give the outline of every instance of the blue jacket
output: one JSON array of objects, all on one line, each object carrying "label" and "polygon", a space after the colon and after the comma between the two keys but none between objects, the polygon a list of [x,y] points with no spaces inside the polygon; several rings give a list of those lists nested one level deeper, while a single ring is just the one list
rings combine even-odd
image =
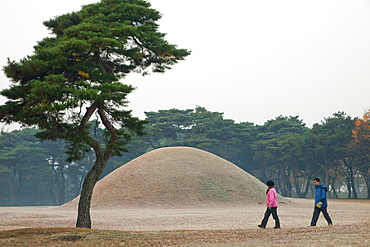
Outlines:
[{"label": "blue jacket", "polygon": [[324,204],[321,205],[321,207],[326,207],[328,206],[326,194],[327,190],[328,190],[326,186],[321,184],[317,185],[316,185],[314,190],[315,202],[315,207],[320,201]]}]

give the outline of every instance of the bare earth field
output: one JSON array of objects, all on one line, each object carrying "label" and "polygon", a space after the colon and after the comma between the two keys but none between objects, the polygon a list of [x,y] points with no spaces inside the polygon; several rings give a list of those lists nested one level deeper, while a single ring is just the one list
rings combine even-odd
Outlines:
[{"label": "bare earth field", "polygon": [[266,185],[254,177],[233,164],[217,156],[202,150],[186,147],[170,147],[154,150],[133,160],[109,174],[96,184],[91,204],[92,229],[75,228],[77,213],[78,197],[60,207],[0,207],[0,246],[156,246],[288,246],[370,246],[370,200],[329,200],[328,211],[335,225],[328,227],[322,215],[316,227],[308,227],[313,213],[313,199],[294,199],[278,196],[279,206],[278,211],[282,229],[273,229],[275,223],[271,217],[266,229],[258,229],[265,210],[265,199]]},{"label": "bare earth field", "polygon": [[[329,200],[328,211],[333,221],[333,226],[329,227],[321,214],[317,227],[308,227],[313,211],[313,199],[292,199],[288,198],[285,203],[280,203],[278,210],[282,229],[273,229],[274,223],[272,216],[266,229],[261,229],[257,227],[261,220],[266,206],[262,203],[249,203],[244,206],[221,208],[189,208],[179,209],[163,208],[151,209],[147,208],[127,209],[92,209],[92,230],[74,228],[76,217],[76,209],[57,207],[0,207],[0,246],[315,246],[319,245],[334,246],[370,246],[370,200]],[[71,235],[83,237],[75,241],[68,241]],[[64,235],[65,239],[58,239]]]}]

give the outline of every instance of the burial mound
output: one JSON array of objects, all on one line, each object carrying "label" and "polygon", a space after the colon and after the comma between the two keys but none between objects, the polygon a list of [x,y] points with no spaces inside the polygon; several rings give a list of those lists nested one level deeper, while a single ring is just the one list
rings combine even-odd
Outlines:
[{"label": "burial mound", "polygon": [[[175,208],[198,207],[209,207],[238,206],[253,203],[264,203],[265,197],[266,185],[251,175],[230,162],[206,151],[189,147],[168,147],[154,150],[143,155],[129,162],[111,173],[97,183],[93,193],[91,205],[91,209],[124,208]],[[79,197],[63,206],[77,207]]]}]

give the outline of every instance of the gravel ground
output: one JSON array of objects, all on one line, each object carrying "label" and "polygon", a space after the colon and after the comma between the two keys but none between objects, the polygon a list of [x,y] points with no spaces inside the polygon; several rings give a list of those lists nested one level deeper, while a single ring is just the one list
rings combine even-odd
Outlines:
[{"label": "gravel ground", "polygon": [[[186,208],[188,209],[164,208],[150,209],[146,208],[126,209],[91,210],[92,228],[97,229],[103,229],[133,231],[197,230],[220,230],[243,229],[256,229],[262,218],[265,208],[263,204],[250,204],[243,207],[215,208]],[[69,208],[55,207],[0,207],[0,230],[20,228],[47,227],[74,227],[76,219],[77,210]],[[370,200],[329,200],[329,204],[328,211],[335,225],[343,226],[370,222]],[[280,204],[278,211],[282,228],[303,228],[309,225],[313,210],[312,199],[289,199],[291,203],[285,204]],[[327,225],[325,220],[321,214],[317,226],[322,227]],[[266,228],[272,228],[275,224],[271,217]]]},{"label": "gravel ground", "polygon": [[[313,212],[312,199],[289,199],[290,203],[280,205],[278,211],[281,221],[282,228],[278,230],[272,229],[274,225],[272,217],[266,229],[259,229],[257,226],[262,218],[265,208],[263,204],[250,204],[243,207],[215,208],[189,208],[185,209],[165,208],[150,209],[146,208],[126,209],[92,210],[92,228],[123,231],[131,231],[126,235],[137,239],[144,244],[138,246],[273,246],[314,246],[318,245],[335,246],[370,246],[370,200],[329,200],[329,212],[333,221],[334,225],[329,228],[321,215],[317,227],[308,227]],[[0,207],[0,230],[27,228],[74,227],[76,219],[76,210],[59,207]]]}]

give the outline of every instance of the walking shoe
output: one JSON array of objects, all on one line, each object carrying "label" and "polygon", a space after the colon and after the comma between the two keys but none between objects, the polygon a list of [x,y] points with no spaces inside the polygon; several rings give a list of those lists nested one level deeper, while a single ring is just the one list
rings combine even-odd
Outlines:
[{"label": "walking shoe", "polygon": [[263,225],[258,225],[259,228],[264,228],[262,229],[267,228]]},{"label": "walking shoe", "polygon": [[280,226],[275,226],[274,229],[280,229]]}]

